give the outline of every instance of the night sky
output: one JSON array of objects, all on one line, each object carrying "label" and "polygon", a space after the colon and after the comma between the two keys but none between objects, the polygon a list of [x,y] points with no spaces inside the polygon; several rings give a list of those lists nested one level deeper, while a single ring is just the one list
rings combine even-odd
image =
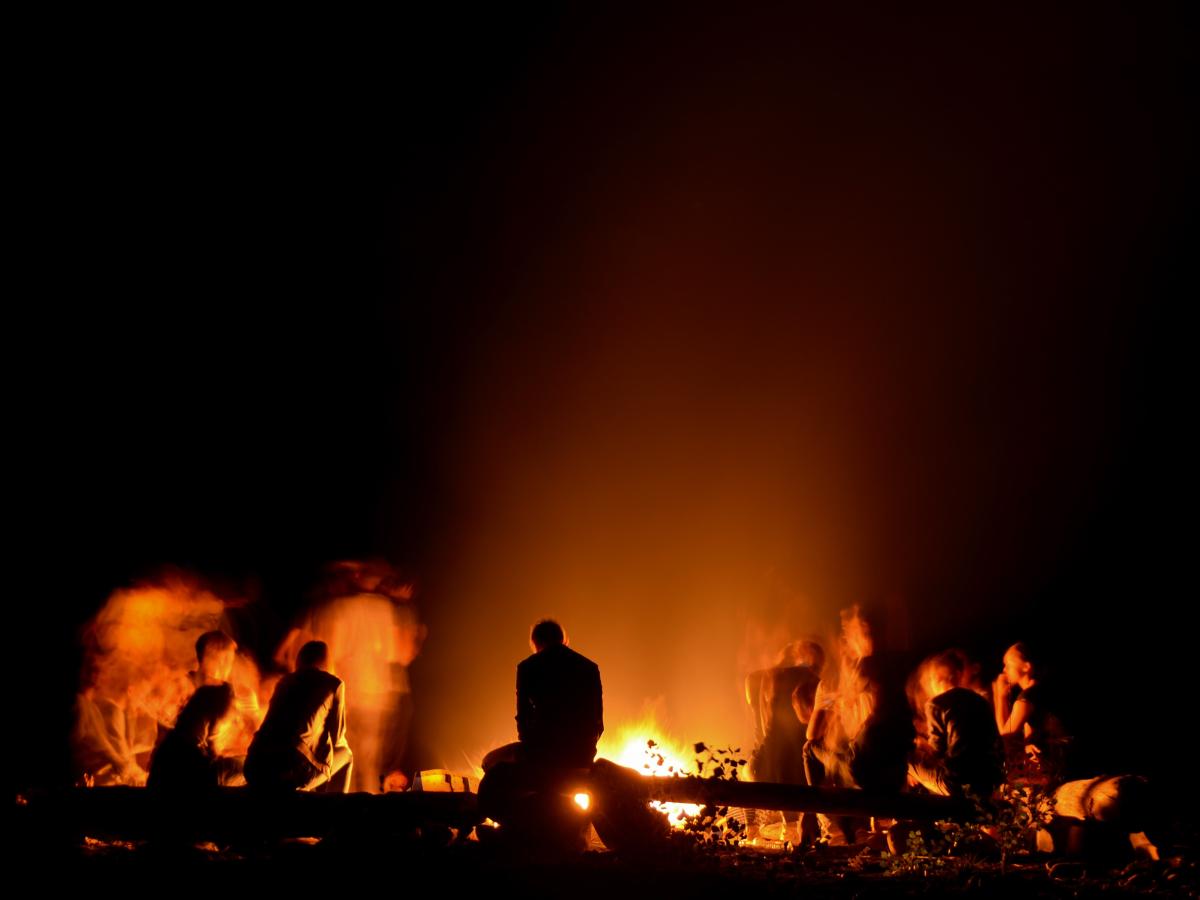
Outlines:
[{"label": "night sky", "polygon": [[511,737],[512,673],[535,617],[560,616],[578,649],[601,663],[610,727],[651,706],[684,740],[743,740],[740,677],[770,649],[762,635],[829,631],[841,606],[868,599],[907,609],[912,653],[958,644],[983,657],[992,676],[1008,643],[1029,637],[1051,647],[1060,684],[1076,692],[1081,728],[1119,765],[1166,773],[1188,760],[1177,738],[1193,703],[1194,405],[1183,311],[1195,293],[1193,245],[1184,241],[1195,156],[1194,99],[1185,88],[1195,34],[1174,7],[1156,4],[940,14],[882,10],[598,6],[591,10],[421,14],[386,25],[161,23],[157,40],[134,39],[134,22],[58,22],[35,39],[37,62],[24,73],[21,264],[33,273],[15,301],[30,317],[9,339],[30,356],[17,387],[21,542],[20,665],[33,682],[34,776],[52,782],[63,768],[79,628],[112,591],[172,564],[257,603],[257,652],[265,655],[327,560],[380,554],[413,574],[431,637],[414,670],[421,742],[431,763],[453,765]]}]

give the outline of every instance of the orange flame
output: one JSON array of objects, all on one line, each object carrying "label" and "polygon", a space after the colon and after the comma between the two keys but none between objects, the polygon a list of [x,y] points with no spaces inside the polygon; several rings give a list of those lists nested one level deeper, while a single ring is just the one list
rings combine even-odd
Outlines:
[{"label": "orange flame", "polygon": [[[615,733],[606,733],[599,742],[598,755],[649,776],[679,777],[697,774],[695,764],[685,761],[695,756],[690,750],[667,735],[650,714],[640,721],[618,728]],[[650,805],[663,813],[676,828],[683,828],[685,818],[697,815],[701,808],[695,804],[661,803],[656,801]]]}]

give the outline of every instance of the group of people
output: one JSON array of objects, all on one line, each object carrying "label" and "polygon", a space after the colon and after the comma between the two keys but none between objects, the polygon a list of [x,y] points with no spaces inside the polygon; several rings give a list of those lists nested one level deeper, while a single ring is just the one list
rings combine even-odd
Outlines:
[{"label": "group of people", "polygon": [[[1064,781],[1071,740],[1039,683],[1040,670],[1027,646],[1017,642],[1005,653],[1003,670],[989,690],[979,679],[979,667],[958,650],[949,650],[927,658],[910,677],[899,658],[882,650],[861,610],[854,607],[843,612],[840,660],[828,669],[821,645],[811,640],[792,642],[783,649],[775,666],[751,673],[746,680],[746,697],[755,717],[756,745],[750,770],[755,780],[818,786],[832,785],[890,792],[921,789],[937,795],[988,798],[1007,777],[1051,783]],[[802,816],[799,823],[801,840],[813,840],[819,828],[816,817]]]},{"label": "group of people", "polygon": [[[344,560],[329,564],[278,647],[265,674],[259,671],[260,653],[240,651],[232,636],[262,651],[266,610],[216,596],[198,581],[175,575],[115,592],[84,630],[82,679],[75,706],[72,739],[74,779],[79,784],[174,787],[268,782],[283,763],[283,750],[263,751],[274,743],[291,747],[318,776],[297,762],[288,778],[305,785],[323,779],[356,791],[400,790],[406,786],[414,705],[408,669],[420,651],[426,632],[414,600],[414,584],[391,566],[379,560]],[[354,747],[353,783],[349,782],[347,734]],[[288,714],[264,708],[274,688],[276,705]],[[332,672],[342,681],[341,696],[330,681]]]},{"label": "group of people", "polygon": [[198,793],[221,786],[249,785],[261,789],[348,791],[353,757],[347,738],[345,684],[329,671],[329,649],[323,641],[310,641],[299,648],[294,671],[282,677],[276,686],[268,708],[244,756],[229,754],[227,736],[245,713],[228,679],[237,646],[227,634],[214,630],[201,635],[196,644],[198,668],[193,674],[197,687],[178,716],[174,727],[164,736],[151,757],[148,788],[167,793]]}]

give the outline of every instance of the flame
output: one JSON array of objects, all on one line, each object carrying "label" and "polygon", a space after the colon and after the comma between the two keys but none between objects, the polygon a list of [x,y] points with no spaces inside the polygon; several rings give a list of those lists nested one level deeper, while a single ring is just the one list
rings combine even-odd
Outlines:
[{"label": "flame", "polygon": [[[651,715],[647,715],[643,720],[618,728],[615,734],[607,733],[602,737],[598,749],[598,755],[648,776],[679,777],[697,774],[694,762],[689,764],[686,760],[695,758],[693,752],[667,735]],[[650,805],[663,813],[676,829],[684,827],[686,818],[697,815],[702,807],[694,804],[662,803],[655,801]]]},{"label": "flame", "polygon": [[579,792],[574,795],[573,800],[575,803],[581,810],[586,812],[590,806],[590,795],[585,792]]}]

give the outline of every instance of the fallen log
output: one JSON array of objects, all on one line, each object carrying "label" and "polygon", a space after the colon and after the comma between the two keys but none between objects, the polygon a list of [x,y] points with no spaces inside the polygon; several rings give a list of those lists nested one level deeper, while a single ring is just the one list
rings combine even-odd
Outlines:
[{"label": "fallen log", "polygon": [[163,796],[139,787],[104,787],[100,788],[73,788],[29,796],[18,813],[26,828],[66,838],[89,837],[137,841],[159,837],[186,835],[189,839],[219,842],[310,837],[322,838],[333,834],[368,833],[381,835],[414,830],[430,823],[468,829],[479,821],[475,794],[453,793],[322,794],[309,792],[263,793],[244,788],[223,788],[203,796]]},{"label": "fallen log", "polygon": [[[53,791],[29,797],[19,815],[28,829],[65,838],[92,837],[135,841],[175,835],[218,842],[327,836],[335,834],[366,833],[381,835],[408,832],[431,823],[467,830],[482,820],[476,794],[411,792],[382,794],[264,793],[245,788],[225,788],[197,797],[163,796],[140,787],[101,787]],[[964,800],[932,796],[682,777],[650,777],[608,763],[597,767],[592,779],[598,794],[620,793],[635,803],[663,802],[821,813],[833,816],[870,816],[919,820],[968,819],[975,810]]]}]

